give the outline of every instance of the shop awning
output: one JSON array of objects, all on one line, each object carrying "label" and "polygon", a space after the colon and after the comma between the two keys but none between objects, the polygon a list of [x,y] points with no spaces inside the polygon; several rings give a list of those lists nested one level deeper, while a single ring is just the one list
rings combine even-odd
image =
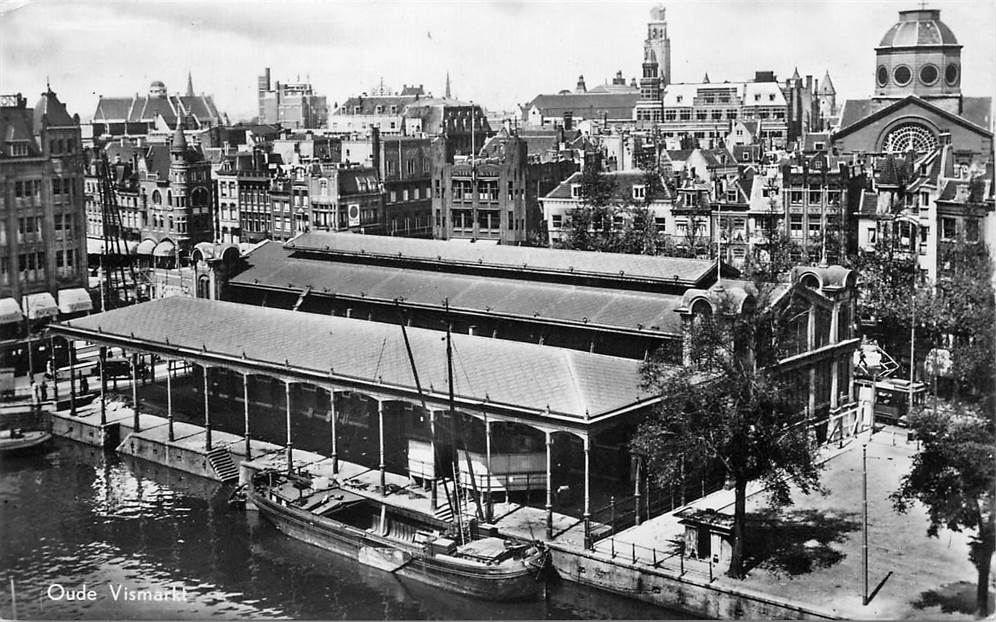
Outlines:
[{"label": "shop awning", "polygon": [[82,288],[69,288],[58,291],[58,305],[60,313],[69,314],[92,311],[93,310],[92,301],[88,292]]},{"label": "shop awning", "polygon": [[53,296],[48,291],[24,296],[24,311],[29,320],[34,320],[49,317],[54,317],[58,316],[59,308]]},{"label": "shop awning", "polygon": [[153,253],[154,257],[169,257],[174,255],[175,251],[175,246],[173,242],[169,240],[163,240],[155,246]]},{"label": "shop awning", "polygon": [[2,298],[0,301],[0,325],[14,323],[22,321],[23,317],[20,307],[13,298]]},{"label": "shop awning", "polygon": [[86,241],[87,255],[102,255],[104,252],[104,241],[99,238],[86,237]]},{"label": "shop awning", "polygon": [[150,239],[146,239],[139,243],[136,249],[136,253],[140,255],[152,255],[156,245],[155,241]]}]

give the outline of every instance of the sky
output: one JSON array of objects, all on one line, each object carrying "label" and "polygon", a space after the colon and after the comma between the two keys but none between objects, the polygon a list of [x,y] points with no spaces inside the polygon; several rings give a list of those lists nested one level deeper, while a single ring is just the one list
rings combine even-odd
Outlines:
[{"label": "sky", "polygon": [[[151,80],[163,80],[171,93],[185,91],[188,69],[197,93],[208,93],[233,122],[255,116],[257,76],[269,65],[273,81],[308,80],[333,103],[383,85],[399,90],[403,84],[423,84],[426,90],[442,96],[447,70],[451,78],[453,96],[496,110],[510,110],[540,94],[573,88],[582,73],[589,89],[622,71],[627,80],[640,74],[646,25],[653,2],[526,0],[174,0],[0,0],[0,93],[24,93],[32,106],[48,80],[60,99],[85,120],[91,118],[99,96],[146,94]],[[749,80],[757,70],[773,70],[782,81],[796,68],[820,80],[828,69],[841,101],[870,96],[874,85],[875,47],[896,20],[898,10],[918,8],[920,1],[811,0],[666,0],[674,82],[699,82],[707,71],[712,82]],[[963,45],[963,92],[968,95],[993,95],[996,70],[996,3],[983,0],[928,0]]]}]

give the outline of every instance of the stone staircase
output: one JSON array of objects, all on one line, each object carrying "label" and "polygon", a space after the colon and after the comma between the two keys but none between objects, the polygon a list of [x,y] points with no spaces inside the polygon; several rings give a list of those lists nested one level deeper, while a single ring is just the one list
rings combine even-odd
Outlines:
[{"label": "stone staircase", "polygon": [[208,454],[208,460],[213,470],[221,482],[228,482],[237,480],[239,476],[239,470],[230,453],[226,447],[214,447]]}]

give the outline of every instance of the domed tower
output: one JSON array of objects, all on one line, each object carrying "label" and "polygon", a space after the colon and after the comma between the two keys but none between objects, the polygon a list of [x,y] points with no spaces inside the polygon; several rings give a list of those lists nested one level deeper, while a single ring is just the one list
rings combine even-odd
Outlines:
[{"label": "domed tower", "polygon": [[876,83],[875,98],[902,98],[912,94],[928,99],[937,98],[958,98],[961,94],[961,48],[950,28],[940,21],[940,11],[931,9],[899,11],[899,21],[887,31],[876,51],[877,62],[875,78]]},{"label": "domed tower", "polygon": [[165,84],[161,81],[156,80],[151,83],[149,89],[149,96],[152,98],[160,98],[158,99],[166,98],[167,92]]}]

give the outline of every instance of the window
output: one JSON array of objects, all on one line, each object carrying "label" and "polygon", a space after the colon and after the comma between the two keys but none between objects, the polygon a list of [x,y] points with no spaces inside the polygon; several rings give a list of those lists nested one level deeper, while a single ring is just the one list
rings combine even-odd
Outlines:
[{"label": "window", "polygon": [[728,110],[726,114],[727,115],[727,119],[732,120],[738,119],[737,118],[737,111],[733,110]]},{"label": "window", "polygon": [[822,194],[820,190],[809,190],[809,205],[819,205],[821,202],[821,194]]},{"label": "window", "polygon": [[736,187],[732,187],[727,189],[725,193],[725,197],[727,202],[736,202],[738,197]]},{"label": "window", "polygon": [[790,215],[790,236],[797,238],[802,237],[803,229],[802,215]]},{"label": "window", "polygon": [[677,95],[676,100],[677,103],[681,103],[683,100],[683,96],[681,95]]},{"label": "window", "polygon": [[754,101],[760,101],[760,94],[755,94],[754,97]]},{"label": "window", "polygon": [[791,189],[789,195],[790,203],[796,205],[801,205],[803,201],[803,191],[800,189]]},{"label": "window", "polygon": [[571,198],[581,198],[581,184],[571,184]]},{"label": "window", "polygon": [[664,114],[664,117],[665,121],[675,121],[676,117],[676,111],[672,110],[666,110]]},{"label": "window", "polygon": [[722,112],[718,110],[715,110],[711,112],[711,119],[716,120],[721,120],[722,116]]},{"label": "window", "polygon": [[415,163],[414,159],[408,159],[406,162],[406,168],[407,172],[409,175],[414,174],[415,170]]},{"label": "window", "polygon": [[681,121],[687,121],[691,119],[691,111],[689,110],[682,110],[679,116]]},{"label": "window", "polygon": [[835,206],[840,204],[841,192],[838,190],[828,190],[827,195],[827,203],[830,205],[835,205]]},{"label": "window", "polygon": [[951,217],[942,217],[940,220],[941,238],[942,240],[951,241],[956,239],[957,231],[957,222],[955,218]]},{"label": "window", "polygon": [[775,101],[775,95],[776,94],[773,93],[769,94],[769,101]]},{"label": "window", "polygon": [[561,229],[563,225],[563,216],[559,214],[556,214],[551,217],[552,228],[557,229]]},{"label": "window", "polygon": [[697,111],[695,117],[696,115],[696,120],[702,121],[706,120],[708,114],[704,111]]},{"label": "window", "polygon": [[634,185],[632,188],[632,194],[634,199],[646,199],[646,187],[643,185]]},{"label": "window", "polygon": [[877,243],[877,231],[875,227],[868,227],[866,230],[866,238],[869,245],[873,245]]}]

